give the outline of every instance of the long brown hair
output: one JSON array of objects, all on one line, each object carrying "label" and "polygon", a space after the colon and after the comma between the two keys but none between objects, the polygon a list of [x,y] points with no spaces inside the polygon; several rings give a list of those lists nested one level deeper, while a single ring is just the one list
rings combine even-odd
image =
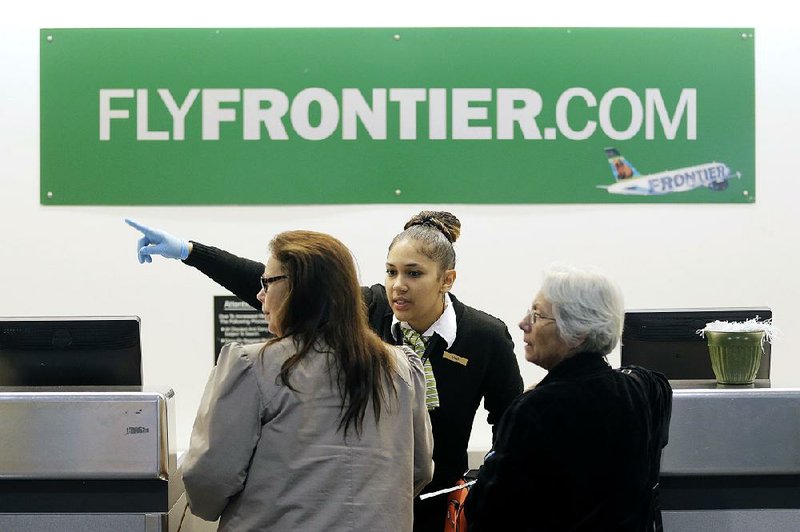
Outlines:
[{"label": "long brown hair", "polygon": [[298,351],[283,363],[279,377],[284,385],[292,389],[290,378],[292,370],[308,353],[320,339],[331,349],[331,354],[336,362],[334,371],[341,397],[339,430],[344,429],[345,437],[350,426],[360,435],[367,406],[371,399],[376,421],[380,418],[381,408],[387,397],[387,388],[396,393],[391,374],[395,366],[389,348],[370,328],[353,258],[347,247],[335,238],[327,234],[309,231],[288,231],[276,235],[270,243],[271,255],[281,263],[289,285],[288,295],[279,309],[280,337],[292,337]]}]

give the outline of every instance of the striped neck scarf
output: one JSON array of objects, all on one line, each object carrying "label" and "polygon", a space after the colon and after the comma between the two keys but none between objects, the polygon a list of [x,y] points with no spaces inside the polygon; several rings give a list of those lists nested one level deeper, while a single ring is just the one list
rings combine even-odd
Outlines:
[{"label": "striped neck scarf", "polygon": [[427,339],[417,332],[412,329],[403,327],[402,331],[405,344],[411,347],[424,362],[423,366],[426,384],[426,405],[428,410],[433,410],[439,406],[439,399],[432,367],[430,360],[424,357],[427,343]]}]

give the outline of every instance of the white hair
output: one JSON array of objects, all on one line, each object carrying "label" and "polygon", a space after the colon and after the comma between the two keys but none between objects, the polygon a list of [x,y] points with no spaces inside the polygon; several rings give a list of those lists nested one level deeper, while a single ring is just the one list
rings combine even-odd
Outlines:
[{"label": "white hair", "polygon": [[617,345],[621,336],[624,318],[624,306],[622,294],[617,285],[604,275],[591,269],[585,269],[564,265],[553,265],[545,272],[540,294],[551,304],[558,333],[570,348],[580,348],[581,351],[594,352],[606,355]]}]

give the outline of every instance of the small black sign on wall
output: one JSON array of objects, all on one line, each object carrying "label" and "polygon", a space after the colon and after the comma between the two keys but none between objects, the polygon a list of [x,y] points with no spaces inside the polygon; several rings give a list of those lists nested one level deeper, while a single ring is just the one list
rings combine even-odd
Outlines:
[{"label": "small black sign on wall", "polygon": [[224,296],[214,296],[214,357],[215,365],[221,349],[225,344],[233,342],[247,343],[262,343],[272,336],[268,331],[266,322],[263,314],[235,296],[226,295]]}]

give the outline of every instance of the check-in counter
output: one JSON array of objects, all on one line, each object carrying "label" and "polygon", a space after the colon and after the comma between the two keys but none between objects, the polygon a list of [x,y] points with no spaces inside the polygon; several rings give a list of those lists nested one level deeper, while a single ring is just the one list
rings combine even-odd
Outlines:
[{"label": "check-in counter", "polygon": [[175,532],[178,528],[186,505],[175,453],[175,434],[174,395],[172,390],[149,391],[140,387],[122,388],[43,388],[0,388],[0,530],[47,532]]},{"label": "check-in counter", "polygon": [[665,532],[741,532],[770,531],[793,532],[800,531],[800,388],[770,386],[770,380],[758,380],[750,386],[722,386],[713,381],[671,381],[674,392],[669,444],[664,451],[661,470],[661,498]]}]

